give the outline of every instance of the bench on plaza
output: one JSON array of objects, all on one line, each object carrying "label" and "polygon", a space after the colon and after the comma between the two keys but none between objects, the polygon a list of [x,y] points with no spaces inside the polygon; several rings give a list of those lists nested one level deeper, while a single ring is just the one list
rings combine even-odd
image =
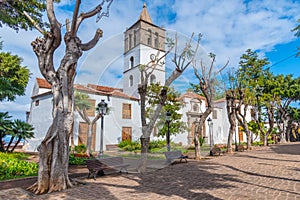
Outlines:
[{"label": "bench on plaza", "polygon": [[98,158],[99,161],[107,167],[107,169],[113,169],[119,171],[121,173],[123,169],[126,173],[128,173],[127,168],[130,165],[126,163],[125,164],[123,157],[108,157],[106,158]]},{"label": "bench on plaza", "polygon": [[184,159],[187,164],[187,160],[188,156],[183,155],[181,151],[179,150],[175,150],[177,151],[169,151],[164,153],[164,154],[166,158],[167,162],[172,163],[178,159],[180,159],[180,163],[181,163],[183,159]]},{"label": "bench on plaza", "polygon": [[245,151],[245,147],[242,145],[238,145],[238,147],[237,148],[239,152],[241,152]]},{"label": "bench on plaza", "polygon": [[103,170],[108,168],[107,167],[107,166],[100,162],[99,160],[95,159],[89,159],[87,160],[86,161],[87,167],[89,171],[88,177],[89,179],[90,175],[92,175],[95,181],[96,179],[96,177],[99,172],[101,172],[101,174],[104,174]]},{"label": "bench on plaza", "polygon": [[222,152],[221,149],[222,148],[217,147],[213,147],[212,150],[212,155],[219,155],[220,156]]}]

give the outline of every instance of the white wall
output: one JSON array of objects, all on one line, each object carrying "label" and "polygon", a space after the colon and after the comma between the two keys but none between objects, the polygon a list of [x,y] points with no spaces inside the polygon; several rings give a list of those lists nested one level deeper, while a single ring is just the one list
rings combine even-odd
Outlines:
[{"label": "white wall", "polygon": [[[123,89],[124,93],[135,97],[139,97],[138,91],[137,91],[140,80],[141,74],[138,66],[142,64],[143,65],[145,65],[151,61],[150,59],[150,55],[152,54],[157,55],[157,50],[142,44],[138,45],[133,49],[128,52],[124,55],[124,63],[123,84]],[[159,81],[161,85],[165,83],[165,66],[164,64],[160,66],[157,66],[156,70],[154,70],[152,74],[155,75],[157,83]],[[130,69],[130,57],[133,56],[134,58],[134,67]],[[129,86],[129,78],[131,74],[133,77],[133,86]],[[159,57],[163,55],[164,54],[160,52]],[[160,61],[162,62],[165,60],[163,59]]]},{"label": "white wall", "polygon": [[[89,95],[91,99],[95,99],[97,105],[103,98],[107,104],[110,110],[110,113],[104,117],[104,127],[103,131],[104,135],[103,145],[103,149],[106,150],[106,144],[118,144],[122,137],[122,127],[132,127],[132,139],[137,140],[141,135],[140,110],[138,101],[131,100],[123,98],[115,97],[110,97],[109,102],[107,96],[103,96],[90,94]],[[37,151],[38,146],[44,138],[46,133],[52,122],[52,94],[39,96],[33,99],[31,105],[31,111],[29,116],[28,123],[32,124],[35,129],[35,138],[29,140],[25,147],[26,151]],[[79,122],[83,122],[80,116],[77,112],[74,112],[74,141],[76,145],[78,142]],[[122,103],[130,103],[132,111],[132,119],[122,119]],[[100,142],[101,122],[101,118],[97,121],[96,134],[96,151],[100,151]],[[39,106],[35,106],[35,101],[39,99]],[[94,119],[94,116],[89,119]]]},{"label": "white wall", "polygon": [[[52,94],[47,94],[49,95],[44,95],[36,97],[37,98],[32,99],[31,106],[30,114],[28,119],[28,123],[32,125],[34,128],[34,138],[30,139],[26,143],[25,147],[27,151],[37,151],[37,148],[41,142],[44,138],[51,124],[53,119],[52,116]],[[39,101],[39,105],[38,106],[34,105],[37,100]]]}]

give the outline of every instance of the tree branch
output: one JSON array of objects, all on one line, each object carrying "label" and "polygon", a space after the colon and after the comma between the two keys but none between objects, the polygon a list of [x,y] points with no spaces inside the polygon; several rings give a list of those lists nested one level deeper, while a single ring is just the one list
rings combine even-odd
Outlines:
[{"label": "tree branch", "polygon": [[31,18],[29,14],[25,11],[23,11],[23,13],[29,20],[39,32],[43,35],[44,35],[46,31],[40,27],[36,21]]},{"label": "tree branch", "polygon": [[74,37],[76,33],[77,29],[77,25],[76,27],[78,15],[79,9],[81,2],[81,0],[76,0],[76,4],[74,9],[72,22],[71,29],[71,36]]},{"label": "tree branch", "polygon": [[99,40],[102,36],[103,35],[103,31],[101,29],[97,29],[97,30],[95,34],[93,39],[87,43],[83,44],[80,44],[80,48],[84,51],[90,50],[92,48],[97,44]]},{"label": "tree branch", "polygon": [[76,27],[76,31],[78,31],[79,27],[83,20],[94,16],[102,10],[102,7],[100,3],[99,5],[95,7],[92,11],[85,13],[81,13],[79,17],[77,19]]}]

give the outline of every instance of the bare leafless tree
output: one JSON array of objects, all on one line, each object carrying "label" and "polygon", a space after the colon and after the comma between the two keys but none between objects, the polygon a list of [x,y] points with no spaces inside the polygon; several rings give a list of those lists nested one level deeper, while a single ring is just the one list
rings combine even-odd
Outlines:
[{"label": "bare leafless tree", "polygon": [[[193,61],[195,57],[201,38],[201,34],[198,35],[196,47],[192,50],[192,45],[194,33],[191,37],[183,49],[179,54],[178,49],[177,33],[175,36],[175,41],[170,39],[167,41],[168,49],[163,55],[159,56],[160,52],[155,55],[153,53],[150,57],[151,61],[141,68],[141,82],[138,87],[138,92],[140,96],[141,108],[142,135],[141,138],[142,152],[141,150],[142,155],[141,162],[139,167],[139,171],[143,172],[145,171],[148,149],[149,148],[150,136],[161,111],[166,101],[167,97],[167,89],[172,83],[175,80],[184,72]],[[166,57],[174,48],[175,53],[172,61],[174,63],[175,67],[171,75],[167,79],[165,83],[163,88],[160,93],[160,102],[156,105],[153,116],[152,115],[150,119],[147,123],[146,116],[146,98],[149,79],[154,70],[161,64],[162,59]]]},{"label": "bare leafless tree", "polygon": [[[197,68],[197,64],[195,61],[194,66],[194,72],[199,82],[199,84],[195,86],[197,91],[203,94],[206,99],[207,107],[206,105],[206,110],[202,114],[198,122],[198,129],[195,133],[202,133],[205,122],[210,113],[213,111],[214,104],[214,100],[216,89],[215,91],[216,86],[217,76],[223,69],[227,67],[229,61],[222,67],[218,70],[214,70],[214,66],[216,57],[215,54],[211,53],[209,55],[210,59],[211,57],[211,62],[209,67],[205,66],[202,60],[200,62],[200,67],[201,71],[199,72]],[[200,148],[199,135],[198,134],[194,134],[195,153],[195,157],[196,159],[200,159],[201,157],[201,153]]]}]

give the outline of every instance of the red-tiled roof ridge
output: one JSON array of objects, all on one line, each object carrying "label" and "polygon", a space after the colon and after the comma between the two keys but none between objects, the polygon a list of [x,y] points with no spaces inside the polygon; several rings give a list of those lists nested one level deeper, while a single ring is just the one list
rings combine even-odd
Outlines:
[{"label": "red-tiled roof ridge", "polygon": [[193,98],[200,99],[206,101],[206,98],[196,93],[189,91],[186,92],[180,96],[180,99],[185,98]]},{"label": "red-tiled roof ridge", "polygon": [[39,87],[40,88],[44,88],[51,89],[51,85],[47,82],[48,81],[42,78],[36,78],[37,83]]},{"label": "red-tiled roof ridge", "polygon": [[[113,88],[113,87],[97,85],[93,84],[89,84],[86,86],[79,84],[74,84],[74,89],[85,92],[90,93],[101,95],[113,96],[123,98],[129,99],[137,101],[139,100],[138,98],[125,94],[122,89],[118,88]],[[45,79],[41,78],[36,78],[37,81],[40,88],[47,88],[51,89],[51,86]]]},{"label": "red-tiled roof ridge", "polygon": [[104,86],[92,84],[88,84],[87,87],[92,88],[99,91],[106,92],[112,92],[116,90],[120,91],[122,92],[123,90],[119,88],[115,88],[107,86]]},{"label": "red-tiled roof ridge", "polygon": [[218,103],[226,101],[225,97],[218,99],[213,102]]},{"label": "red-tiled roof ridge", "polygon": [[99,91],[92,88],[90,88],[86,86],[78,84],[74,84],[74,89],[85,92],[98,94],[102,94],[107,95],[107,92],[99,92]]},{"label": "red-tiled roof ridge", "polygon": [[126,94],[121,91],[117,90],[113,90],[115,91],[111,92],[111,95],[114,96],[124,98],[133,100],[137,101],[140,99]]}]

